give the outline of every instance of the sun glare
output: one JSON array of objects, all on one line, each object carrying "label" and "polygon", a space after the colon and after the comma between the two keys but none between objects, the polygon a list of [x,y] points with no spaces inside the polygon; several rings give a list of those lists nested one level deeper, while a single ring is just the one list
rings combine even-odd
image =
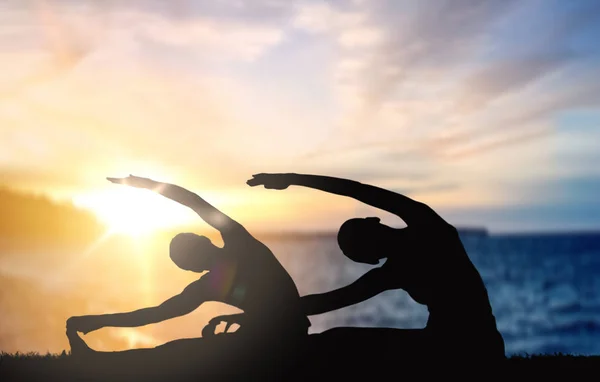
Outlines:
[{"label": "sun glare", "polygon": [[123,188],[118,190],[110,190],[80,195],[74,198],[73,202],[78,206],[92,210],[109,228],[111,232],[136,237],[154,232],[161,229],[170,228],[191,223],[194,215],[188,208],[154,193],[148,190]]}]

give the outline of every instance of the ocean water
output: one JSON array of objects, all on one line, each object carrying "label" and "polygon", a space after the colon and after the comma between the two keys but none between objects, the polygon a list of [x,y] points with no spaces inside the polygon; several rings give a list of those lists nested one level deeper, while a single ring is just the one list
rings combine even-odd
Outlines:
[{"label": "ocean water", "polygon": [[[498,327],[505,340],[507,355],[529,353],[543,353],[600,354],[600,234],[474,236],[462,234],[462,240],[471,260],[479,271],[486,285]],[[267,243],[296,281],[302,295],[325,292],[351,283],[372,267],[356,264],[346,259],[339,250],[334,237],[328,238],[321,237],[296,241],[273,241]],[[337,326],[424,328],[428,313],[425,307],[416,303],[403,291],[387,291],[363,303],[311,318],[311,332],[318,332]]]}]

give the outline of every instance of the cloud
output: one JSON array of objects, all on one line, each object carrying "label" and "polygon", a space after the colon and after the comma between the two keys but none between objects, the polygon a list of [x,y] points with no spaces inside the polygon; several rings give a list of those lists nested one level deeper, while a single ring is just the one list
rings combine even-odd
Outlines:
[{"label": "cloud", "polygon": [[339,42],[342,46],[346,48],[361,47],[367,46],[368,47],[379,44],[382,40],[382,35],[381,31],[375,28],[359,27],[353,29],[349,29],[342,32],[339,37]]},{"label": "cloud", "polygon": [[312,3],[304,2],[297,5],[294,19],[292,25],[297,28],[313,33],[322,33],[326,32],[335,33],[345,30],[355,28],[363,24],[365,20],[365,14],[358,12],[345,10],[326,2]]},{"label": "cloud", "polygon": [[421,153],[420,157],[464,158],[552,135],[553,118],[568,108],[596,104],[600,91],[592,80],[598,50],[592,46],[579,49],[575,43],[583,38],[596,19],[597,2],[577,2],[565,8],[560,4],[544,7],[539,3],[460,1],[426,3],[410,6],[404,3],[380,2],[370,6],[362,3],[363,25],[376,22],[383,34],[383,43],[366,52],[342,55],[336,71],[337,84],[346,115],[340,121],[336,135],[345,140],[345,146],[352,146],[352,142],[378,141],[384,146],[404,152],[408,148]]},{"label": "cloud", "polygon": [[429,194],[434,193],[441,193],[449,191],[458,189],[459,185],[456,183],[435,183],[422,186],[406,187],[396,188],[392,188],[389,190],[405,195],[409,195],[425,193]]},{"label": "cloud", "polygon": [[588,80],[599,74],[594,61],[580,60],[568,67],[563,67],[552,75],[536,82],[521,90],[511,89],[503,98],[496,101],[493,107],[483,108],[468,114],[458,113],[453,126],[444,126],[437,135],[429,137],[426,144],[434,151],[442,155],[449,151],[470,151],[472,147],[480,146],[474,151],[483,153],[490,144],[495,148],[512,145],[538,138],[543,138],[555,134],[557,117],[568,110],[595,107],[600,106],[600,86],[595,82]]},{"label": "cloud", "polygon": [[376,107],[396,89],[402,86],[407,79],[428,72],[432,69],[442,68],[446,71],[459,65],[468,57],[472,55],[490,27],[508,12],[514,4],[514,1],[491,2],[466,0],[458,1],[430,2],[420,4],[410,13],[410,17],[404,17],[397,20],[392,20],[398,13],[405,14],[408,10],[399,4],[386,3],[387,12],[382,12],[378,18],[385,22],[386,42],[374,52],[369,64],[363,73],[364,78],[369,80],[364,82],[366,108]]},{"label": "cloud", "polygon": [[29,190],[34,190],[42,183],[45,187],[58,189],[63,188],[76,188],[81,185],[81,180],[78,174],[62,172],[55,169],[49,168],[32,169],[30,166],[24,166],[21,168],[14,166],[0,166],[0,186],[7,186],[18,185],[19,188],[23,188]]},{"label": "cloud", "polygon": [[457,149],[443,152],[441,153],[445,158],[458,159],[463,159],[482,154],[489,154],[495,150],[500,148],[504,148],[523,143],[528,141],[535,140],[551,135],[552,130],[547,128],[541,128],[536,130],[528,131],[507,136],[495,137],[485,137],[488,139],[469,145],[463,145]]},{"label": "cloud", "polygon": [[594,53],[587,50],[578,50],[573,45],[573,41],[581,31],[600,19],[598,3],[586,4],[584,6],[561,15],[556,14],[554,18],[536,28],[537,37],[529,38],[529,42],[524,48],[508,49],[500,53],[500,57],[496,57],[495,61],[481,64],[464,78],[463,96],[459,97],[458,104],[467,108],[468,111],[474,111],[483,107],[496,98],[524,87],[541,79],[555,71],[559,71]]},{"label": "cloud", "polygon": [[[16,49],[22,50],[35,49],[46,49],[53,52],[55,65],[59,67],[69,67],[98,49],[109,48],[122,40],[134,40],[138,44],[161,44],[163,48],[195,50],[193,54],[188,51],[187,56],[198,56],[222,61],[227,59],[250,61],[256,59],[271,47],[281,42],[283,38],[282,22],[288,8],[265,2],[258,2],[252,6],[236,6],[234,2],[218,2],[219,6],[212,2],[179,2],[186,12],[165,12],[165,2],[150,1],[140,2],[96,2],[40,1],[33,2],[32,8],[14,3],[2,17],[11,32],[3,34],[7,40],[0,42],[4,47],[16,38],[22,43]],[[270,13],[270,17],[259,17],[258,9],[278,11]],[[149,51],[153,46],[145,46]]]},{"label": "cloud", "polygon": [[2,103],[0,107],[1,166],[18,170],[37,165],[39,172],[64,176],[51,168],[69,168],[86,179],[112,171],[153,171],[204,176],[214,180],[215,187],[236,187],[250,174],[268,168],[330,174],[414,190],[451,184],[484,200],[502,194],[491,174],[525,181],[526,175],[540,176],[556,137],[561,115],[566,111],[599,106],[600,88],[591,78],[598,76],[598,48],[593,42],[598,2],[533,2],[465,0],[437,2],[359,1],[246,1],[112,2],[94,14],[99,2],[42,2],[46,7],[28,8],[17,2],[7,2],[1,19],[7,27],[0,32]]},{"label": "cloud", "polygon": [[[235,103],[237,85],[233,86],[225,80],[200,76],[190,77],[185,82],[156,74],[151,68],[141,68],[136,71],[125,68],[118,72],[111,72],[102,66],[104,57],[111,57],[103,50],[76,71],[62,78],[60,82],[40,84],[5,102],[0,109],[1,136],[0,165],[13,169],[10,181],[30,181],[14,174],[25,169],[35,169],[36,174],[44,172],[57,173],[63,178],[70,176],[83,183],[98,184],[110,173],[126,171],[162,171],[180,173],[184,177],[192,175],[190,171],[201,172],[203,176],[226,184],[230,181],[229,175],[246,170],[248,161],[243,161],[234,153],[239,144],[228,142],[228,136],[240,126],[238,117],[229,111]],[[57,183],[42,176],[38,178],[40,187],[55,189]]]},{"label": "cloud", "polygon": [[139,10],[166,15],[176,21],[183,21],[196,18],[200,16],[212,19],[218,21],[229,21],[234,20],[249,24],[263,25],[268,24],[277,24],[285,21],[292,14],[292,8],[289,2],[281,0],[223,0],[219,1],[207,0],[175,0],[171,1],[155,0],[156,1],[133,2],[123,3],[119,5],[125,9]]},{"label": "cloud", "polygon": [[[100,12],[102,8],[94,7],[90,10],[75,8],[62,8],[59,3],[47,1],[36,1],[29,7],[12,2],[0,16],[0,22],[3,26],[4,33],[0,33],[0,46],[7,48],[12,47],[11,54],[3,48],[4,62],[10,65],[13,57],[22,60],[28,58],[26,67],[30,67],[32,60],[36,64],[23,74],[22,66],[5,68],[2,74],[11,79],[0,92],[0,99],[8,99],[19,96],[22,92],[39,84],[58,79],[73,69],[97,49],[97,45],[102,35],[102,31],[106,26],[106,13]],[[13,77],[14,72],[19,74]],[[18,41],[19,45],[13,46]]]},{"label": "cloud", "polygon": [[533,54],[529,57],[498,62],[490,64],[465,79],[464,94],[458,101],[458,108],[467,112],[473,112],[479,110],[498,97],[525,86],[568,63],[573,58],[569,52],[553,52],[546,55],[537,55]]},{"label": "cloud", "polygon": [[221,60],[236,59],[247,61],[254,61],[270,48],[283,41],[284,34],[282,29],[273,26],[249,25],[236,21],[223,21],[213,20],[202,17],[190,18],[180,21],[169,19],[159,14],[133,13],[123,14],[120,21],[123,25],[136,26],[135,32],[143,37],[168,46],[200,50],[202,55],[207,57],[216,56]]}]

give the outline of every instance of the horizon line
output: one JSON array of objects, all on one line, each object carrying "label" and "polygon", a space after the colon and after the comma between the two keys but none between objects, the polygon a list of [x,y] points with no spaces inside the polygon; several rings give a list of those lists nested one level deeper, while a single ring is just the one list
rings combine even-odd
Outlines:
[{"label": "horizon line", "polygon": [[[591,229],[541,229],[519,230],[490,230],[484,226],[460,226],[456,225],[455,228],[461,233],[470,234],[480,236],[535,235],[554,235],[577,234],[600,234],[600,227]],[[303,229],[273,230],[266,229],[262,230],[257,230],[253,231],[253,235],[258,236],[333,236],[337,235],[337,229],[321,229],[311,230]],[[181,229],[188,229],[192,227],[180,226],[182,227],[165,229],[159,231],[165,233],[180,232]],[[202,232],[205,230],[198,230]]]}]

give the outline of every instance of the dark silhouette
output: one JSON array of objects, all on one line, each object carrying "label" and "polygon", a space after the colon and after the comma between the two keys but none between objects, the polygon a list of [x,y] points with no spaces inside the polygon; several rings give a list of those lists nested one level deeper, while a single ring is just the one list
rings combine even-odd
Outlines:
[{"label": "dark silhouette", "polygon": [[[468,364],[505,360],[504,342],[497,328],[484,283],[465,251],[457,231],[426,205],[394,192],[354,181],[324,176],[295,174],[257,174],[247,181],[247,185],[282,190],[292,185],[299,185],[353,198],[396,215],[406,222],[407,228],[398,229],[383,225],[377,217],[349,219],[340,227],[337,241],[344,254],[354,261],[374,265],[387,258],[384,264],[371,270],[350,285],[330,292],[300,297],[292,279],[267,247],[255,239],[240,225],[194,194],[180,187],[133,176],[121,179],[109,178],[111,182],[150,189],[193,209],[208,223],[220,231],[225,244],[222,249],[215,246],[207,238],[188,233],[177,235],[170,244],[170,258],[182,269],[198,272],[210,271],[179,294],[156,307],[125,313],[70,318],[66,325],[73,356],[82,355],[81,364],[98,374],[106,373],[114,379],[114,374],[104,369],[108,365],[122,377],[142,375],[144,379],[171,380],[210,377],[241,379],[300,380],[330,376],[341,378],[368,370],[370,377],[389,375],[413,368],[423,361],[464,362]],[[215,317],[203,330],[203,337],[173,341],[151,349],[136,349],[119,352],[97,352],[88,348],[77,332],[86,333],[107,326],[141,326],[189,313],[205,301],[220,301],[245,310],[242,314]],[[362,302],[385,291],[403,288],[416,302],[427,306],[430,314],[425,329],[367,328],[335,328],[321,333],[308,335],[309,322],[307,316],[320,314]],[[241,326],[236,332],[215,335],[215,326],[222,322],[229,326],[236,323]]]},{"label": "dark silhouette", "polygon": [[[350,180],[324,176],[288,173],[284,174],[258,174],[246,182],[251,186],[263,185],[267,189],[283,190],[292,185],[307,187],[352,198],[400,217],[407,224],[406,228],[397,229],[381,224],[378,217],[348,219],[340,228],[337,237],[340,248],[347,257],[357,262],[374,265],[387,258],[384,264],[371,270],[350,285],[327,293],[301,297],[306,315],[315,315],[349,306],[366,300],[387,290],[404,289],[416,302],[428,306],[429,316],[426,328],[409,330],[380,328],[335,328],[321,334],[323,344],[338,355],[343,351],[345,363],[352,358],[360,361],[369,357],[374,361],[380,360],[393,350],[395,358],[400,355],[450,358],[453,353],[461,358],[466,354],[484,359],[501,359],[505,357],[504,341],[497,328],[486,288],[479,273],[468,257],[456,229],[445,221],[427,205],[392,191]],[[362,349],[356,349],[356,343],[361,344]]]},{"label": "dark silhouette", "polygon": [[[149,350],[173,350],[173,356],[184,349],[187,356],[197,359],[198,353],[208,345],[207,353],[221,343],[229,343],[230,338],[205,345],[207,338],[213,336],[216,326],[224,320],[228,327],[235,322],[240,325],[239,329],[232,333],[216,335],[215,337],[234,337],[238,343],[229,345],[228,357],[237,347],[277,349],[277,354],[283,356],[289,344],[299,341],[307,337],[310,322],[301,308],[300,299],[295,283],[267,246],[257,240],[241,225],[214,207],[199,196],[179,186],[158,182],[145,178],[130,176],[126,178],[108,178],[111,182],[151,190],[191,208],[210,225],[221,232],[224,244],[222,248],[213,245],[208,238],[190,233],[177,234],[170,243],[170,257],[176,265],[185,270],[201,273],[208,269],[208,273],[189,285],[179,294],[157,306],[124,313],[72,317],[67,320],[67,334],[73,356],[114,356],[123,357],[147,354]],[[219,301],[244,310],[243,314],[215,317],[203,331],[203,338],[179,340],[171,342],[153,349],[135,349],[123,352],[98,352],[91,350],[76,332],[87,333],[105,327],[136,327],[159,322],[190,313],[205,301]]]}]

